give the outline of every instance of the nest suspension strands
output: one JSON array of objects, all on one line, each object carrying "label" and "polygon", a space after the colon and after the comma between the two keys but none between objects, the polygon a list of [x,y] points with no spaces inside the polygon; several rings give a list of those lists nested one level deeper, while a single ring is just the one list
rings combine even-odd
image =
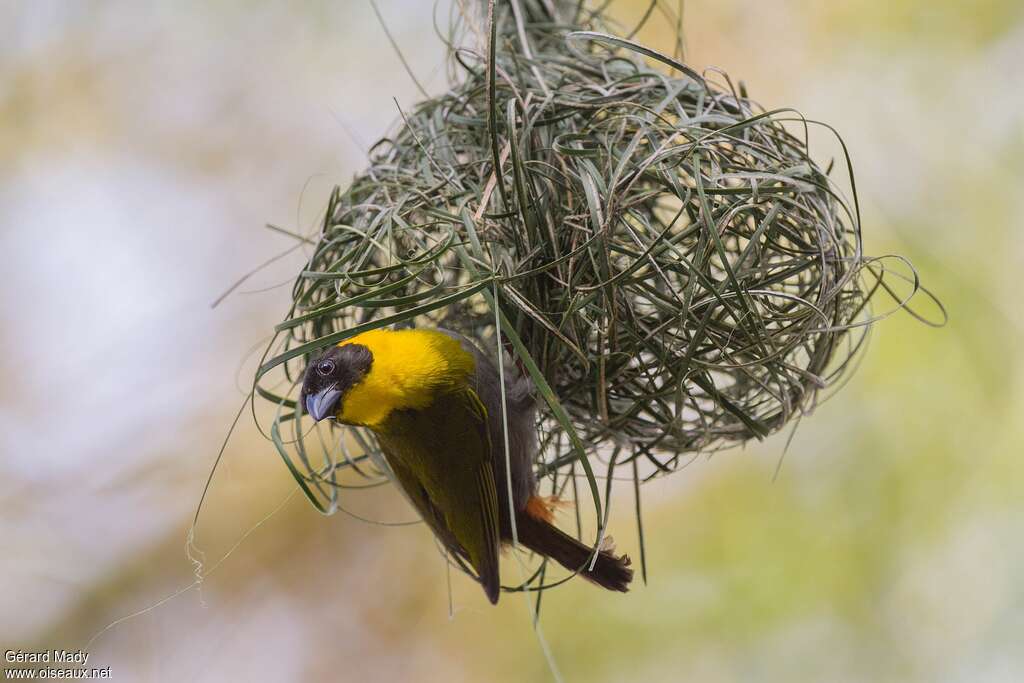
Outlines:
[{"label": "nest suspension strands", "polygon": [[[673,59],[613,35],[603,15],[562,0],[504,0],[492,4],[479,49],[451,48],[452,84],[448,91],[403,111],[396,129],[371,149],[368,169],[330,197],[316,251],[296,281],[291,309],[257,375],[257,393],[279,407],[269,433],[307,497],[324,513],[336,509],[343,469],[374,480],[384,476],[372,439],[357,429],[348,430],[365,453],[350,455],[344,442],[298,423],[294,399],[304,365],[315,351],[371,328],[412,323],[450,328],[495,349],[500,341],[538,386],[541,443],[535,465],[556,493],[585,480],[601,527],[610,487],[597,482],[623,465],[635,482],[677,469],[686,454],[705,453],[772,433],[815,406],[821,391],[844,378],[867,337],[873,295],[887,292],[901,308],[918,289],[916,275],[901,275],[862,253],[858,207],[810,157],[807,121],[791,110],[765,111],[722,73],[708,79]],[[911,284],[909,296],[898,297],[886,278],[895,274]],[[839,166],[853,184],[849,159]]]}]

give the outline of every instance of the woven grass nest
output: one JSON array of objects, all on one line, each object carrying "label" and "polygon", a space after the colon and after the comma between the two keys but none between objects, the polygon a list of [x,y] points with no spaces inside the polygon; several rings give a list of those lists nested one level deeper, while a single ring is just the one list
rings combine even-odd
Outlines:
[{"label": "woven grass nest", "polygon": [[[369,167],[331,196],[315,251],[293,286],[293,304],[257,374],[257,393],[276,407],[270,435],[308,498],[323,512],[335,511],[352,475],[380,483],[385,471],[369,435],[340,427],[316,428],[294,411],[297,384],[311,353],[368,329],[409,324],[439,326],[464,333],[496,352],[500,344],[536,382],[540,406],[538,468],[550,489],[573,499],[577,484],[588,487],[600,530],[616,468],[625,465],[634,483],[674,470],[689,457],[770,435],[806,412],[853,367],[872,320],[870,301],[883,291],[901,308],[920,287],[912,269],[902,269],[903,295],[890,286],[886,261],[864,256],[857,204],[810,155],[807,121],[791,109],[765,111],[721,72],[703,76],[673,58],[618,37],[604,14],[565,0],[500,0],[483,12],[465,10],[452,21],[451,89],[403,111],[395,129],[371,149]],[[849,158],[837,165],[855,193]],[[326,430],[345,429],[353,441]]]}]

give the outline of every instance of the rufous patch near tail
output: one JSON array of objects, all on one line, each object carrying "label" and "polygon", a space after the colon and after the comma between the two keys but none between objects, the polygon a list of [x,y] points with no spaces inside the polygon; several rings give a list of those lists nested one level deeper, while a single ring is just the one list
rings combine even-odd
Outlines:
[{"label": "rufous patch near tail", "polygon": [[525,508],[526,514],[535,519],[549,523],[553,523],[554,515],[555,510],[559,507],[566,506],[566,502],[561,500],[556,496],[543,496],[533,495],[528,498]]}]

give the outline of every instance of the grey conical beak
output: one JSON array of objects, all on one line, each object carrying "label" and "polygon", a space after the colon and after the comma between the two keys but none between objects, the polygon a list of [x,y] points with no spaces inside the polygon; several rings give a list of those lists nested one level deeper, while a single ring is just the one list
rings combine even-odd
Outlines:
[{"label": "grey conical beak", "polygon": [[336,388],[336,385],[332,385],[315,394],[307,395],[305,399],[305,405],[307,413],[317,422],[325,418],[336,414],[341,396],[342,392]]}]

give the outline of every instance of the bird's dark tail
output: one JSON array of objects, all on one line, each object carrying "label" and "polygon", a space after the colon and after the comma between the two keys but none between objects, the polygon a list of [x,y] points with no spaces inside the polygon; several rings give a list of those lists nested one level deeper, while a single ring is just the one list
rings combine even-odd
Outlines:
[{"label": "bird's dark tail", "polygon": [[532,551],[548,557],[571,571],[579,570],[579,574],[594,583],[610,590],[626,592],[633,577],[633,570],[628,556],[617,557],[607,550],[603,550],[598,553],[593,569],[588,569],[593,549],[558,529],[551,522],[550,504],[535,495],[530,500],[525,510],[516,515],[516,529],[519,543]]}]

